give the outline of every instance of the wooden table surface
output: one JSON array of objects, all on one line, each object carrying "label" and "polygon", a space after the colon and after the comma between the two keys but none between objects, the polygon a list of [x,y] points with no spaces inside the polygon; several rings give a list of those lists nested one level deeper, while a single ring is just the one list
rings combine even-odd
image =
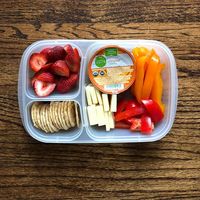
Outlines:
[{"label": "wooden table surface", "polygon": [[[33,1],[25,0],[0,0],[0,7],[0,146],[0,199],[15,199],[24,200],[31,199],[35,200],[44,199],[54,200],[59,199],[168,199],[200,199],[200,0],[194,0],[177,1],[173,0],[159,1],[103,0],[68,1],[38,0]],[[178,70],[179,86],[179,92],[177,113],[174,125],[169,134],[160,141],[152,143],[136,144],[93,144],[77,145],[43,144],[31,138],[25,131],[21,122],[17,98],[18,71],[21,56],[25,48],[33,42],[43,39],[59,39],[152,39],[161,41],[170,47],[175,56]]]}]

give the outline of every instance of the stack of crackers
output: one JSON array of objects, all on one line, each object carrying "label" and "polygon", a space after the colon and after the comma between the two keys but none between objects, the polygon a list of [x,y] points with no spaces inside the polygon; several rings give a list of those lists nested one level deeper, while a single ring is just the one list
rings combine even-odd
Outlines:
[{"label": "stack of crackers", "polygon": [[44,131],[47,133],[54,133],[59,131],[60,130],[67,130],[73,127],[78,127],[80,126],[79,107],[77,103],[73,101],[64,101],[62,102],[52,102],[48,103],[38,102],[33,103],[31,109],[31,115],[33,123],[35,127]]}]

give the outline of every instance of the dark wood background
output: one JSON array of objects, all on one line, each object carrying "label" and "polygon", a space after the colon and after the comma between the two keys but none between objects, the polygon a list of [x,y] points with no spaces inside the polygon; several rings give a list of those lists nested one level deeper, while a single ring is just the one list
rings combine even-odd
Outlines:
[{"label": "dark wood background", "polygon": [[[0,0],[0,7],[0,199],[15,199],[24,200],[31,199],[35,200],[44,199],[142,199],[200,199],[200,0],[175,1],[165,0],[150,1],[112,0],[58,1],[48,0],[37,0],[33,1],[27,0]],[[168,135],[160,141],[154,143],[136,144],[111,144],[79,145],[43,144],[34,140],[25,132],[21,122],[18,106],[17,97],[18,70],[21,56],[25,48],[33,42],[42,39],[59,39],[71,39],[151,39],[160,40],[170,47],[176,58],[179,81],[179,94],[177,114],[173,127]]]}]

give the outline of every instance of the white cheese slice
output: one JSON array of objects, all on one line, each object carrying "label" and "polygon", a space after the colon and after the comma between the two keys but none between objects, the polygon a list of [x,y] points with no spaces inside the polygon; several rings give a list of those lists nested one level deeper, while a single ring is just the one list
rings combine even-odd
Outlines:
[{"label": "white cheese slice", "polygon": [[98,104],[98,101],[96,93],[96,89],[92,86],[90,86],[90,92],[93,105],[94,104]]},{"label": "white cheese slice", "polygon": [[96,106],[94,105],[90,105],[92,106],[87,106],[87,111],[88,115],[89,123],[91,126],[96,125],[98,124],[96,112]]},{"label": "white cheese slice", "polygon": [[113,113],[112,112],[108,112],[109,118],[109,127],[112,129],[114,129],[115,126]]},{"label": "white cheese slice", "polygon": [[117,95],[116,94],[112,94],[111,99],[110,111],[112,112],[116,112],[117,110]]},{"label": "white cheese slice", "polygon": [[98,101],[98,102],[101,106],[103,103],[101,93],[98,89],[94,89],[96,90],[96,94]]},{"label": "white cheese slice", "polygon": [[106,131],[110,131],[110,127],[109,118],[109,113],[108,112],[104,112],[106,121]]},{"label": "white cheese slice", "polygon": [[103,107],[102,105],[98,105],[97,107],[96,105],[96,110],[98,118],[98,126],[102,126],[106,124],[105,116],[104,112]]},{"label": "white cheese slice", "polygon": [[103,106],[105,112],[109,111],[109,105],[108,94],[102,94]]},{"label": "white cheese slice", "polygon": [[88,85],[87,84],[85,91],[86,89],[86,93],[87,103],[90,107],[92,104],[92,100],[90,91],[90,87],[92,86]]}]

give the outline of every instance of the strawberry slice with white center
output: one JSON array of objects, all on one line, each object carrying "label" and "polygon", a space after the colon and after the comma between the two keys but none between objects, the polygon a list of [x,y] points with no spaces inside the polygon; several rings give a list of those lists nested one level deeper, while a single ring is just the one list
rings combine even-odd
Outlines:
[{"label": "strawberry slice with white center", "polygon": [[38,71],[47,63],[47,59],[46,59],[45,55],[38,53],[33,53],[30,58],[29,63],[29,65],[33,71],[37,72]]},{"label": "strawberry slice with white center", "polygon": [[60,93],[64,93],[68,92],[73,89],[76,85],[78,80],[78,75],[76,74],[71,74],[69,78],[63,77],[60,78],[57,83],[56,91]]},{"label": "strawberry slice with white center", "polygon": [[65,61],[61,60],[56,61],[51,67],[51,70],[54,74],[62,76],[69,77],[70,72],[69,69],[69,68]]},{"label": "strawberry slice with white center", "polygon": [[65,60],[66,62],[70,68],[70,71],[73,66],[74,62],[74,52],[72,46],[70,44],[66,44],[68,45],[64,46],[64,48],[66,52],[67,56],[66,54]]},{"label": "strawberry slice with white center", "polygon": [[47,83],[39,80],[35,80],[34,85],[34,90],[37,96],[42,97],[44,97],[50,95],[54,90],[56,86],[56,84],[54,83]]},{"label": "strawberry slice with white center", "polygon": [[80,63],[81,59],[79,55],[79,53],[77,49],[78,48],[74,48],[74,64],[72,68],[71,69],[72,72],[77,73],[80,71]]},{"label": "strawberry slice with white center", "polygon": [[36,79],[41,81],[50,83],[54,83],[55,81],[54,75],[49,72],[43,72],[39,73],[37,76],[36,74]]}]

